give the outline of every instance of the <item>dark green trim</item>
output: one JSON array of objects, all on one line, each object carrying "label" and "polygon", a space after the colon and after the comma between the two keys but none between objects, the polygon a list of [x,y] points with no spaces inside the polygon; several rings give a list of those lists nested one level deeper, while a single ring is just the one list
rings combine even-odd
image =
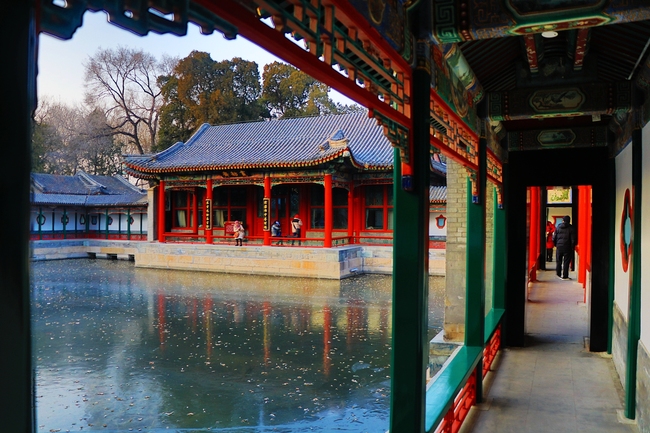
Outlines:
[{"label": "dark green trim", "polygon": [[488,313],[485,318],[484,337],[484,341],[485,345],[489,341],[500,322],[504,314],[505,310],[501,308],[492,308]]},{"label": "dark green trim", "polygon": [[32,350],[29,276],[30,183],[32,123],[31,115],[36,107],[36,67],[38,38],[34,0],[3,2],[0,20],[0,37],[3,41],[2,57],[6,65],[0,72],[0,93],[4,102],[0,122],[4,140],[12,145],[3,147],[3,156],[0,160],[0,199],[5,205],[0,213],[0,226],[4,228],[0,233],[0,274],[2,278],[2,288],[0,292],[0,328],[2,332],[2,355],[0,359],[0,388],[4,391],[0,413],[0,424],[2,431],[19,433],[36,432],[33,370],[34,364]]},{"label": "dark green trim", "polygon": [[425,432],[432,432],[440,423],[453,404],[455,398],[467,381],[478,365],[483,355],[483,346],[461,346],[458,350],[452,357],[436,379],[426,392],[426,415]]},{"label": "dark green trim", "polygon": [[493,193],[494,195],[494,214],[493,265],[493,295],[492,299],[493,309],[505,309],[505,283],[507,250],[505,218],[506,214],[505,209],[498,209],[498,194],[496,188]]},{"label": "dark green trim", "polygon": [[465,346],[482,346],[483,340],[485,286],[484,281],[485,265],[485,234],[484,201],[479,204],[472,203],[472,183],[468,178],[467,183],[467,235],[466,258],[466,304],[465,327]]},{"label": "dark green trim", "polygon": [[609,250],[608,289],[608,294],[607,307],[609,313],[607,319],[607,353],[612,355],[613,328],[614,324],[613,317],[615,282],[615,245],[617,225],[616,224],[616,205],[612,205],[616,203],[616,188],[615,165],[615,159],[611,158],[608,163],[609,202],[610,206],[608,207],[610,219],[609,230]]},{"label": "dark green trim", "polygon": [[632,211],[633,215],[632,240],[632,252],[631,269],[629,269],[630,281],[629,307],[628,314],[628,335],[625,380],[625,416],[630,419],[634,419],[636,410],[636,386],[638,343],[640,336],[641,290],[641,244],[642,176],[643,172],[642,161],[642,136],[640,130],[635,130],[632,135]]},{"label": "dark green trim", "polygon": [[414,117],[411,144],[413,148],[413,164],[412,191],[405,191],[402,186],[401,160],[398,149],[394,151],[394,220],[392,337],[390,432],[423,432],[425,417],[426,371],[428,363],[427,321],[428,317],[428,247],[430,156],[428,113],[429,109],[430,73],[419,69],[414,71],[412,88]]},{"label": "dark green trim", "polygon": [[130,221],[131,217],[130,212],[130,208],[127,208],[127,239],[130,240],[131,238],[131,231],[130,227],[131,225]]},{"label": "dark green trim", "polygon": [[66,239],[67,217],[67,211],[65,207],[63,207],[62,222],[61,220],[62,224],[63,239]]},{"label": "dark green trim", "polygon": [[[484,328],[485,322],[485,273],[486,239],[485,207],[486,197],[486,163],[487,159],[486,148],[486,139],[479,139],[479,170],[476,177],[478,197],[474,198],[472,194],[472,183],[470,178],[467,182],[467,233],[466,256],[466,285],[465,346],[483,347]],[[479,360],[479,366],[477,370],[476,397],[477,403],[482,402],[482,387],[481,360]]]},{"label": "dark green trim", "polygon": [[105,212],[106,222],[105,220],[106,228],[106,232],[105,234],[107,240],[109,237],[109,212],[108,208],[106,208]]}]

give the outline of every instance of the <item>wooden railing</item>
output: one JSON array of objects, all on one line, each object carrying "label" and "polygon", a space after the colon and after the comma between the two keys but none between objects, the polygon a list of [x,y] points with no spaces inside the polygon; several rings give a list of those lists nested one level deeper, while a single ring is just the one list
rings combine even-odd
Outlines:
[{"label": "wooden railing", "polygon": [[501,320],[504,311],[500,309],[493,309],[485,316],[485,342],[484,347],[463,346],[458,349],[450,360],[436,377],[435,382],[427,389],[426,398],[426,427],[425,431],[439,433],[458,433],[472,405],[476,403],[476,389],[479,361],[482,360],[481,380],[485,378],[501,346]]},{"label": "wooden railing", "polygon": [[[393,246],[393,236],[367,235],[363,235],[349,236],[332,236],[332,247],[339,247],[353,245]],[[281,237],[271,237],[271,246],[283,246],[324,247],[324,237],[302,237],[298,238],[290,236],[283,236]],[[204,234],[177,232],[166,232],[161,242],[178,243],[206,243],[206,238]],[[212,244],[223,245],[235,244],[233,235],[218,235],[214,234]],[[264,245],[264,236],[245,236],[244,243],[248,245]],[[429,240],[429,249],[446,249],[446,242],[439,240]]]},{"label": "wooden railing", "polygon": [[99,239],[120,240],[143,241],[147,240],[147,233],[131,233],[107,232],[109,233],[99,231],[85,232],[80,231],[76,232],[52,232],[30,233],[30,241],[43,240],[64,240],[87,239]]}]

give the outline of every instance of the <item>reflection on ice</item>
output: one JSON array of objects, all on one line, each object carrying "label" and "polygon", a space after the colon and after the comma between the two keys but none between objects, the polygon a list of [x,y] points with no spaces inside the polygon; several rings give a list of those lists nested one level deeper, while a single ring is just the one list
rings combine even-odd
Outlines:
[{"label": "reflection on ice", "polygon": [[[361,276],[339,281],[138,269],[128,262],[76,260],[33,263],[33,330],[36,361],[37,422],[39,431],[176,431],[329,431],[335,428],[347,431],[387,431],[390,382],[391,279],[385,276]],[[440,318],[440,301],[435,299],[432,311]]]}]

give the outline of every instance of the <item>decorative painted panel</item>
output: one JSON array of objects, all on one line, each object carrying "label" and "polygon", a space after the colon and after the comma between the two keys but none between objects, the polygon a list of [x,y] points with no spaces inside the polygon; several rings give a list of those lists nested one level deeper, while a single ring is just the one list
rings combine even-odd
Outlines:
[{"label": "decorative painted panel", "polygon": [[527,150],[536,149],[569,147],[602,147],[608,145],[607,136],[607,126],[594,127],[568,128],[549,130],[532,130],[513,132],[507,134],[508,147],[509,151]]},{"label": "decorative painted panel", "polygon": [[402,53],[406,59],[410,60],[411,56],[409,48],[409,41],[410,37],[407,31],[408,27],[407,14],[406,9],[401,1],[389,0],[349,0],[350,4],[386,39],[397,52]]},{"label": "decorative painted panel", "polygon": [[494,121],[513,120],[533,118],[541,118],[607,114],[629,112],[632,106],[631,95],[631,87],[629,82],[612,84],[588,84],[580,86],[555,88],[538,90],[523,89],[504,93],[492,93],[488,95],[489,118]]},{"label": "decorative painted panel", "polygon": [[[477,82],[471,69],[458,66],[458,71],[465,76],[463,79],[470,85],[470,91],[466,90],[466,86],[460,79],[446,60],[442,50],[438,47],[432,44],[431,51],[431,59],[432,79],[434,79],[432,86],[439,97],[468,125],[471,130],[478,133],[478,118],[476,112],[475,101],[482,99],[483,92],[479,83]],[[459,54],[461,50],[457,50]]]},{"label": "decorative painted panel", "polygon": [[488,179],[492,181],[497,185],[502,185],[503,181],[503,168],[502,164],[496,156],[489,150],[487,153],[487,175]]},{"label": "decorative painted panel", "polygon": [[430,101],[430,139],[433,146],[440,149],[442,153],[450,157],[468,168],[476,168],[478,164],[478,135],[466,125],[461,118],[454,113],[444,101],[432,90]]}]

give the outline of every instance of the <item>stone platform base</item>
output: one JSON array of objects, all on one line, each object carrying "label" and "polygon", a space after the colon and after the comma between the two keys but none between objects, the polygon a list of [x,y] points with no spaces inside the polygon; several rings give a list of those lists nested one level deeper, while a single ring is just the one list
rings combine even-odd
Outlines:
[{"label": "stone platform base", "polygon": [[[331,248],[261,246],[238,246],[165,243],[137,241],[95,240],[56,240],[52,241],[33,241],[31,244],[32,260],[47,260],[88,257],[97,258],[134,260],[137,267],[247,274],[286,276],[331,279],[340,279],[354,275],[367,273],[392,274],[392,247],[354,245]],[[435,249],[430,251],[430,275],[444,275],[445,265],[445,250]]]}]

